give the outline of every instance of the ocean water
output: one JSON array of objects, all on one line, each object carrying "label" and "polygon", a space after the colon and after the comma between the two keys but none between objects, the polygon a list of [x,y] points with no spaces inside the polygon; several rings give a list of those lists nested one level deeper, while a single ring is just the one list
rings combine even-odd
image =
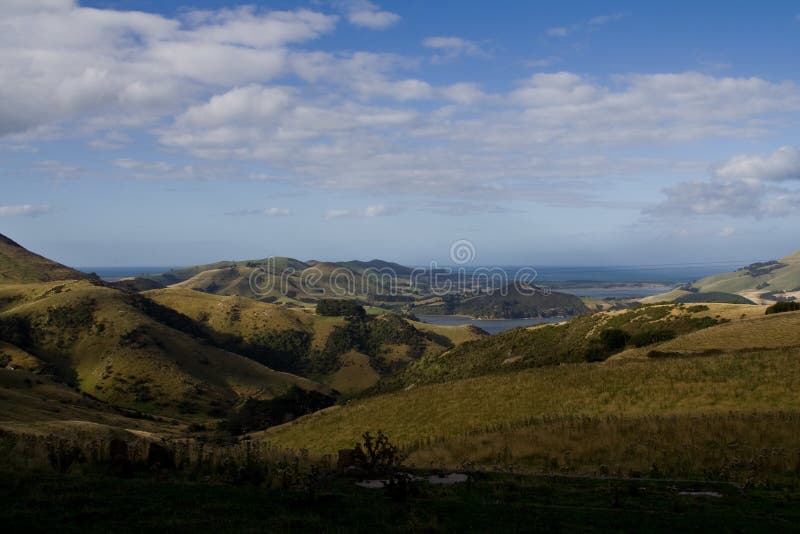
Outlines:
[{"label": "ocean water", "polygon": [[[739,263],[725,262],[709,264],[644,265],[612,266],[532,266],[537,274],[535,282],[542,284],[560,282],[596,282],[619,283],[625,282],[636,283],[656,283],[672,285],[682,283],[691,282],[711,275],[730,272],[741,267]],[[522,267],[512,266],[502,267],[510,276]]]},{"label": "ocean water", "polygon": [[145,274],[159,274],[178,267],[174,266],[126,266],[116,267],[89,266],[76,268],[81,271],[88,274],[94,272],[103,279],[112,280],[122,278],[133,277]]}]

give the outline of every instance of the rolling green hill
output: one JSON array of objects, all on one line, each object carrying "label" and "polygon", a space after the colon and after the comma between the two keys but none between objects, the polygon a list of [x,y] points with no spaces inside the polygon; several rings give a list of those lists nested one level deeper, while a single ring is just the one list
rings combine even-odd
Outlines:
[{"label": "rolling green hill", "polygon": [[[616,473],[631,475],[703,477],[740,481],[791,478],[800,464],[794,458],[763,456],[766,449],[800,450],[800,394],[794,384],[800,377],[797,355],[800,348],[800,312],[763,316],[751,311],[744,318],[695,331],[646,348],[633,349],[602,362],[553,365],[414,387],[324,410],[253,436],[278,446],[303,447],[321,454],[351,445],[364,430],[382,429],[408,451],[411,463],[456,468],[467,462],[488,470],[509,466],[538,473],[597,475]],[[754,306],[720,305],[705,312],[731,318],[742,308],[763,308]]]},{"label": "rolling green hill", "polygon": [[16,283],[39,282],[58,280],[68,280],[87,279],[88,275],[38,255],[29,251],[0,233],[0,284]]},{"label": "rolling green hill", "polygon": [[317,315],[312,310],[291,308],[241,297],[214,295],[184,288],[179,284],[170,288],[146,292],[146,296],[193,319],[206,327],[218,344],[257,360],[273,368],[288,371],[320,381],[343,393],[353,394],[373,386],[381,379],[422,356],[438,354],[464,341],[478,338],[482,335],[467,326],[442,328],[409,321],[390,314],[363,317],[357,320]]},{"label": "rolling green hill", "polygon": [[[442,354],[423,357],[393,378],[387,387],[407,387],[411,385],[445,381],[500,372],[508,372],[524,368],[602,360],[631,346],[646,346],[724,322],[764,313],[764,307],[726,304],[694,305],[665,304],[645,306],[628,310],[587,314],[559,324],[539,325],[525,329],[519,328],[460,345]],[[617,339],[612,335],[618,333]]]},{"label": "rolling green hill", "polygon": [[800,251],[779,260],[756,263],[747,266],[732,273],[717,275],[702,279],[694,283],[692,286],[703,292],[716,291],[732,293],[741,293],[747,291],[759,291],[763,293],[776,292],[792,292],[800,290]]},{"label": "rolling green hill", "polygon": [[81,281],[66,281],[0,286],[0,300],[8,303],[0,315],[0,338],[37,358],[38,365],[19,363],[38,372],[53,373],[68,383],[108,403],[153,413],[218,415],[244,397],[270,398],[297,384],[305,388],[318,388],[315,383],[290,374],[277,372],[240,355],[214,347],[201,339],[202,331],[189,319],[139,296]]},{"label": "rolling green hill", "polygon": [[418,305],[413,308],[414,313],[421,315],[431,314],[464,315],[480,318],[497,319],[567,316],[578,315],[589,310],[580,298],[569,294],[554,292],[547,293],[537,290],[532,294],[522,293],[515,284],[510,284],[503,289],[474,296],[446,295],[423,305]]}]

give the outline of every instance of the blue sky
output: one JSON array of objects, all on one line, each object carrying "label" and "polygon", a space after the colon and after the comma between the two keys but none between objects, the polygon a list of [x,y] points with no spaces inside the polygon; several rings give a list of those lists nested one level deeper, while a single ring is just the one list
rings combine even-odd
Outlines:
[{"label": "blue sky", "polygon": [[776,258],[797,249],[800,196],[800,69],[800,9],[796,2],[650,2],[371,2],[360,0],[261,3],[121,1],[7,0],[0,7],[0,231],[35,250],[73,265],[177,265],[278,255],[336,260],[379,257],[408,264],[447,263],[451,242],[470,239],[482,264],[649,264]]}]

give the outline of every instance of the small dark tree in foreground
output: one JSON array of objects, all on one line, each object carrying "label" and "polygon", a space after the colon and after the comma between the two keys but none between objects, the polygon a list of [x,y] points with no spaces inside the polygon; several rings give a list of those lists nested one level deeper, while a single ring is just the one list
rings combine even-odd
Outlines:
[{"label": "small dark tree in foreground", "polygon": [[391,443],[388,437],[382,431],[378,431],[377,436],[372,436],[369,432],[365,432],[362,436],[363,442],[355,444],[354,455],[355,465],[365,470],[369,473],[390,473],[402,464],[403,458],[397,446]]}]

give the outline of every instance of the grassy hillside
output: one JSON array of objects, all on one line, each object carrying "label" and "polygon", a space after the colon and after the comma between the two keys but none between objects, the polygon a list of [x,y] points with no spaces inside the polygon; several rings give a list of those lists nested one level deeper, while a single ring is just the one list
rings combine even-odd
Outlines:
[{"label": "grassy hillside", "polygon": [[308,309],[293,309],[241,297],[214,295],[186,289],[180,285],[145,293],[148,297],[193,319],[207,328],[219,343],[274,368],[288,371],[318,380],[345,394],[354,394],[375,385],[378,380],[422,356],[438,354],[464,341],[478,338],[481,334],[468,327],[437,327],[409,321],[390,314],[370,316],[351,322],[342,317],[319,316]]},{"label": "grassy hillside", "polygon": [[[472,462],[488,469],[511,465],[536,472],[636,476],[707,477],[744,482],[753,478],[787,481],[800,467],[800,394],[795,385],[800,376],[800,312],[763,316],[752,310],[735,320],[686,334],[660,344],[624,352],[604,362],[557,365],[420,386],[331,408],[257,435],[279,446],[306,447],[321,454],[352,444],[363,431],[381,429],[405,447],[417,465],[453,467]],[[756,306],[721,305],[705,312],[734,319],[740,310]]]},{"label": "grassy hillside", "polygon": [[263,437],[281,445],[310,448],[318,452],[329,452],[352,444],[365,429],[382,429],[401,443],[410,444],[425,438],[450,437],[484,430],[493,425],[514,425],[541,418],[563,418],[573,416],[597,417],[601,416],[638,417],[654,415],[721,413],[732,411],[763,412],[794,409],[800,405],[800,394],[795,386],[800,376],[795,350],[776,350],[680,359],[621,360],[590,364],[574,364],[526,370],[424,386],[354,402],[347,406],[331,408],[265,432]]},{"label": "grassy hillside", "polygon": [[581,299],[573,295],[555,292],[546,294],[538,290],[531,294],[522,293],[515,285],[511,284],[502,291],[498,290],[491,293],[473,296],[451,295],[446,295],[423,305],[418,305],[413,308],[414,312],[421,315],[431,314],[464,315],[481,318],[500,319],[538,317],[569,316],[585,313],[588,309]]},{"label": "grassy hillside", "polygon": [[274,371],[249,359],[212,346],[197,337],[201,332],[191,320],[154,304],[142,297],[81,281],[0,286],[0,302],[7,302],[0,315],[0,333],[5,340],[37,358],[41,363],[40,372],[54,372],[68,383],[109,403],[154,413],[218,416],[239,399],[248,396],[267,398],[280,394],[295,384],[308,388],[317,387],[313,382],[291,375]]},{"label": "grassy hillside", "polygon": [[83,279],[88,278],[85,274],[73,269],[38,255],[27,250],[4,235],[0,234],[0,284],[53,281],[54,280]]},{"label": "grassy hillside", "polygon": [[[507,372],[523,368],[602,360],[631,346],[645,346],[724,322],[764,313],[764,307],[719,304],[703,305],[687,305],[665,304],[645,306],[631,310],[599,312],[578,317],[563,323],[537,326],[526,329],[517,329],[463,344],[443,354],[425,357],[414,363],[393,380],[393,387],[406,387],[410,385],[444,381],[498,372]],[[621,339],[616,344],[606,331],[620,332]]]},{"label": "grassy hillside", "polygon": [[737,294],[713,291],[711,292],[690,292],[673,300],[676,303],[683,303],[687,304],[694,303],[721,303],[744,304],[755,304],[754,302],[742,296]]}]

